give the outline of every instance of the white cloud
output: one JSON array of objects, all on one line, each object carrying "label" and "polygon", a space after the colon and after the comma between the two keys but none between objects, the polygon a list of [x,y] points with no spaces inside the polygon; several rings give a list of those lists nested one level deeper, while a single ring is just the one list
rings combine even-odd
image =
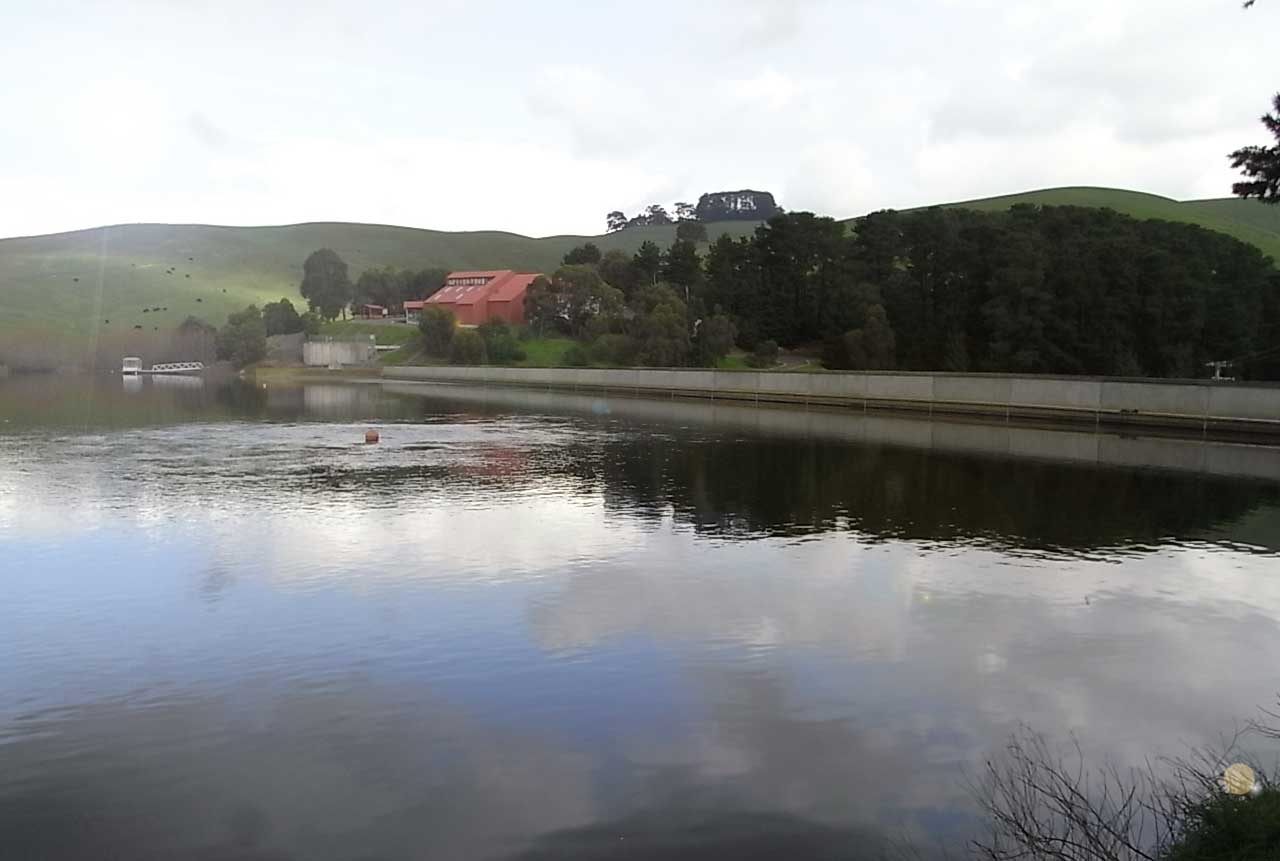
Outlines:
[{"label": "white cloud", "polygon": [[763,110],[771,112],[778,112],[795,105],[800,97],[814,90],[814,85],[805,83],[769,67],[749,78],[728,82],[727,90],[736,103],[735,107],[740,110]]},{"label": "white cloud", "polygon": [[783,198],[798,198],[813,201],[811,205],[816,211],[827,213],[862,212],[870,210],[871,202],[877,199],[875,176],[865,153],[856,143],[837,141],[819,141],[801,148],[781,190]]},{"label": "white cloud", "polygon": [[624,7],[451,2],[406,4],[385,0],[354,24],[342,8],[321,4],[238,5],[227,11],[147,3],[20,10],[8,16],[0,47],[9,120],[0,131],[0,193],[13,204],[0,213],[0,234],[9,235],[136,220],[248,223],[335,219],[401,223],[438,228],[499,228],[535,234],[598,231],[605,211],[684,199],[721,187],[768,187],[788,209],[818,209],[837,215],[1070,182],[1121,185],[1178,197],[1228,194],[1227,150],[1263,137],[1257,121],[1280,77],[1280,57],[1267,42],[1280,11],[1264,3],[1249,11],[1191,0],[1012,4],[990,0],[937,0],[908,4],[728,0],[694,5],[662,1],[641,16]]}]

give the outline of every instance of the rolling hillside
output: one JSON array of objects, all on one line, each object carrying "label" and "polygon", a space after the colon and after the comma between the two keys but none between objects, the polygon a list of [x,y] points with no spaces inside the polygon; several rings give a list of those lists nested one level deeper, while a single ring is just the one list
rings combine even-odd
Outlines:
[{"label": "rolling hillside", "polygon": [[[297,301],[302,262],[309,253],[321,247],[333,248],[347,261],[353,278],[370,266],[477,268],[512,268],[551,271],[570,248],[587,241],[633,253],[646,239],[667,246],[674,238],[674,227],[633,228],[599,237],[559,236],[536,239],[503,232],[454,233],[389,226],[339,223],[319,223],[277,227],[231,227],[143,224],[117,226],[42,236],[0,240],[0,338],[55,341],[124,332],[165,330],[192,314],[219,324],[231,310],[287,296]],[[713,225],[712,233],[748,234],[756,226],[747,222]]]},{"label": "rolling hillside", "polygon": [[1088,187],[1066,187],[946,204],[951,207],[988,211],[1002,210],[1021,203],[1040,205],[1067,205],[1110,208],[1139,219],[1157,219],[1192,223],[1227,234],[1257,246],[1274,259],[1280,262],[1280,207],[1232,198],[1190,201],[1183,202],[1155,195],[1125,190]]},{"label": "rolling hillside", "polygon": [[[369,266],[553,269],[567,250],[589,240],[604,248],[634,252],[645,239],[669,245],[675,228],[633,228],[603,236],[557,236],[536,239],[504,232],[445,232],[392,226],[340,223],[314,223],[279,227],[230,227],[146,224],[124,225],[43,236],[0,240],[0,364],[14,351],[35,352],[65,361],[67,356],[84,355],[87,345],[120,350],[143,335],[160,338],[190,314],[220,325],[231,310],[285,296],[296,299],[302,261],[315,248],[332,247],[348,262],[353,278]],[[1137,217],[1189,222],[1233,235],[1280,260],[1280,208],[1236,199],[1184,201],[1124,190],[1080,187],[1051,189],[945,205],[991,211],[1017,204],[1104,206]],[[710,234],[747,235],[755,228],[754,223],[712,224]]]}]

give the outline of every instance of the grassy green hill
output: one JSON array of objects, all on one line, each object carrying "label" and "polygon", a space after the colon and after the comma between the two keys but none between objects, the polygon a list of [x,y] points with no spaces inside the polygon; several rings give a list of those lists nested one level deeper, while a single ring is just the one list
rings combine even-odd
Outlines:
[{"label": "grassy green hill", "polygon": [[[231,227],[143,224],[117,226],[43,236],[0,240],[0,364],[16,351],[35,352],[65,361],[66,356],[85,355],[87,344],[113,355],[143,337],[162,338],[189,314],[220,324],[231,310],[285,296],[297,299],[302,260],[316,248],[332,247],[348,262],[353,278],[369,266],[553,269],[567,250],[586,241],[632,253],[647,239],[664,246],[672,241],[675,228],[633,228],[603,236],[556,236],[536,239],[504,232],[444,232],[391,226],[341,223],[315,223],[280,227]],[[1191,222],[1238,237],[1280,261],[1280,208],[1232,199],[1181,202],[1154,195],[1115,189],[1078,187],[1053,189],[947,204],[991,211],[1023,203],[1109,207],[1135,217]],[[756,227],[751,223],[712,224],[711,234],[747,235]]]},{"label": "grassy green hill", "polygon": [[[641,227],[599,237],[559,236],[536,239],[503,232],[445,232],[389,226],[341,223],[317,223],[278,227],[229,227],[145,224],[117,226],[43,236],[0,240],[0,339],[53,342],[135,331],[164,331],[192,314],[219,324],[231,310],[285,296],[297,299],[302,262],[309,253],[321,247],[332,247],[347,261],[353,278],[370,266],[477,268],[512,268],[543,271],[555,269],[566,250],[587,241],[633,253],[646,239],[667,246],[674,237],[674,227]],[[756,227],[750,223],[714,224],[712,234],[746,235]]]},{"label": "grassy green hill", "polygon": [[1280,262],[1280,208],[1255,201],[1232,198],[1190,201],[1178,201],[1156,195],[1117,189],[1086,187],[1066,187],[946,204],[946,206],[984,211],[1004,210],[1016,204],[1067,205],[1110,208],[1136,218],[1188,222],[1231,235],[1257,246],[1274,259]]}]

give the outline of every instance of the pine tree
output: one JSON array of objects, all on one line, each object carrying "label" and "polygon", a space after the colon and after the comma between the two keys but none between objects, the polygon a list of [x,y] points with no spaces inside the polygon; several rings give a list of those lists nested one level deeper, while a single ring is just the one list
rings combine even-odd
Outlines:
[{"label": "pine tree", "polygon": [[1240,170],[1250,180],[1234,183],[1232,192],[1242,198],[1257,198],[1265,203],[1274,204],[1280,203],[1280,92],[1273,99],[1274,113],[1262,115],[1261,122],[1278,142],[1274,147],[1252,146],[1241,148],[1230,154],[1232,167]]}]

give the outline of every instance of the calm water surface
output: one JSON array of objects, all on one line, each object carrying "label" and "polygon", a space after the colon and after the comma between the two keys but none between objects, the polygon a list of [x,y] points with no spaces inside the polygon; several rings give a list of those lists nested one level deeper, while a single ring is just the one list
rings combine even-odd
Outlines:
[{"label": "calm water surface", "polygon": [[[1129,761],[1215,738],[1275,699],[1280,674],[1280,485],[1244,477],[1068,463],[843,440],[815,431],[856,417],[760,420],[741,408],[334,385],[264,389],[17,377],[0,381],[0,859],[863,858],[887,840],[961,845],[977,826],[963,780],[1021,722],[1056,736],[1074,731],[1090,751]],[[367,426],[381,428],[381,445],[359,444]]]}]

